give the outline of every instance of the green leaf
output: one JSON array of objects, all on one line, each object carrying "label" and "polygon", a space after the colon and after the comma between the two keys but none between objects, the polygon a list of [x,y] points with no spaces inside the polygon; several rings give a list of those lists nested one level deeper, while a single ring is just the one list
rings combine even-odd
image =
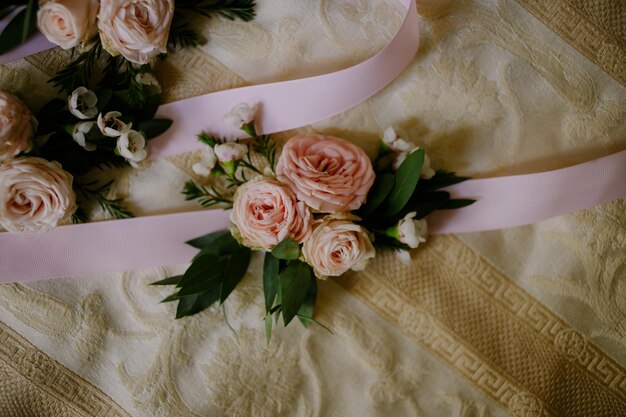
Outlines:
[{"label": "green leaf", "polygon": [[263,275],[263,286],[265,302],[266,312],[270,311],[273,305],[278,290],[279,276],[280,260],[272,255],[270,252],[266,252],[264,260]]},{"label": "green leaf", "polygon": [[305,318],[312,319],[313,317],[314,311],[317,295],[317,279],[313,278],[310,285],[307,295],[305,299],[297,313],[297,315],[304,327],[307,328],[310,323],[310,321],[305,320]]},{"label": "green leaf", "polygon": [[190,295],[185,297],[181,297],[177,306],[176,319],[196,314],[204,310],[209,307],[214,303],[219,300],[220,292],[220,288],[219,287],[197,294]]},{"label": "green leaf", "polygon": [[270,314],[266,314],[265,319],[264,317],[265,326],[265,330],[266,342],[268,346],[269,344],[271,339],[272,331],[272,317]]},{"label": "green leaf", "polygon": [[210,246],[216,241],[230,235],[230,232],[227,230],[221,230],[190,240],[185,243],[189,245],[198,249],[203,249]]},{"label": "green leaf", "polygon": [[251,250],[246,247],[240,246],[229,258],[224,269],[221,290],[220,302],[223,303],[230,294],[245,275],[249,266],[251,255]]},{"label": "green leaf", "polygon": [[282,296],[282,313],[285,326],[287,326],[295,316],[306,298],[310,288],[313,275],[310,266],[303,262],[295,262],[288,265],[284,271],[280,274],[279,283]]},{"label": "green leaf", "polygon": [[172,120],[168,119],[152,119],[150,120],[144,120],[137,123],[133,128],[139,131],[143,132],[148,140],[156,137],[160,135],[169,129],[173,122]]},{"label": "green leaf", "polygon": [[470,205],[477,201],[476,200],[470,199],[450,199],[448,202],[442,209],[459,209]]},{"label": "green leaf", "polygon": [[159,281],[151,283],[150,285],[177,285],[181,279],[183,275],[177,275],[179,276],[175,276],[169,277]]},{"label": "green leaf", "polygon": [[387,207],[386,214],[389,216],[394,216],[402,210],[412,196],[418,183],[425,155],[423,149],[419,149],[407,156],[407,157],[400,166],[396,173],[396,179],[394,187],[387,201]]},{"label": "green leaf", "polygon": [[375,181],[367,196],[366,202],[359,210],[358,214],[361,218],[365,218],[372,214],[383,202],[389,195],[393,189],[395,180],[393,174],[389,173],[387,173],[377,176]]},{"label": "green leaf", "polygon": [[146,120],[153,119],[157,111],[157,110],[161,103],[161,95],[157,94],[146,98],[145,103],[142,108],[137,111],[135,115],[138,119],[142,120]]},{"label": "green leaf", "polygon": [[449,200],[449,193],[444,191],[437,191],[429,193],[418,195],[410,202],[402,213],[403,214],[415,211],[416,213],[416,219],[421,219],[425,217],[429,214],[446,206]]},{"label": "green leaf", "polygon": [[290,260],[294,260],[299,258],[300,252],[300,248],[298,244],[295,240],[291,238],[287,238],[278,244],[271,252],[273,256],[279,259]]},{"label": "green leaf", "polygon": [[162,300],[161,299],[161,303],[165,303],[169,302],[176,301],[180,300],[182,297],[177,293],[173,293],[175,294],[172,294]]},{"label": "green leaf", "polygon": [[463,182],[469,179],[469,177],[458,176],[454,173],[441,170],[438,170],[432,178],[420,181],[420,191],[431,191],[450,186],[459,183]]},{"label": "green leaf", "polygon": [[334,334],[332,330],[326,326],[319,322],[309,317],[303,316],[298,315],[298,317],[301,321],[306,328],[307,326],[311,324],[315,324],[329,332],[330,334]]},{"label": "green leaf", "polygon": [[179,295],[188,295],[202,292],[213,288],[221,283],[222,274],[224,270],[224,261],[213,254],[203,254],[194,260],[176,287],[180,288]]}]

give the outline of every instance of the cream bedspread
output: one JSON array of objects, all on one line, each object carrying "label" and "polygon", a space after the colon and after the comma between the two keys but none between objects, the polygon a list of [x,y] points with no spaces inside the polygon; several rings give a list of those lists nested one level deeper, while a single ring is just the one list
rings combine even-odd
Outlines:
[{"label": "cream bedspread", "polygon": [[[254,259],[253,270],[225,307],[236,335],[227,327],[217,307],[191,318],[173,321],[173,305],[158,304],[165,291],[146,284],[182,269],[185,265],[87,277],[0,286],[0,416],[386,416],[390,415],[476,417],[499,416],[626,416],[626,199],[621,201],[529,226],[494,232],[436,237],[415,252],[411,266],[400,265],[383,255],[364,273],[322,283],[317,317],[334,331],[332,335],[320,329],[280,328],[266,348],[262,322],[261,259]],[[477,177],[535,172],[576,164],[626,148],[626,6],[621,0],[588,2],[581,0],[418,0],[423,41],[414,61],[395,82],[367,102],[340,116],[302,129],[346,137],[374,153],[380,133],[390,124],[402,129],[408,139],[427,148],[434,166]],[[252,23],[197,19],[196,25],[210,41],[202,48],[179,51],[159,66],[158,75],[170,101],[240,85],[295,78],[337,70],[366,59],[386,44],[399,25],[402,11],[392,0],[258,0],[258,18]],[[191,154],[157,162],[137,172],[124,173],[117,194],[127,196],[136,213],[144,215],[197,208],[181,200],[180,190],[197,155]],[[44,83],[69,57],[56,49],[0,68],[0,88],[19,92],[31,105],[40,105],[53,91]]]}]

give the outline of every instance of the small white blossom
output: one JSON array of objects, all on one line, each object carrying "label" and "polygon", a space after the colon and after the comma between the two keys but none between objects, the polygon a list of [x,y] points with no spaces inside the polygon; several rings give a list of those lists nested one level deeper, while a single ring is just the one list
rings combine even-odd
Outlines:
[{"label": "small white blossom", "polygon": [[160,94],[162,90],[160,85],[158,81],[154,75],[150,73],[138,73],[135,77],[136,81],[141,84],[147,87],[150,93],[155,94]]},{"label": "small white blossom", "polygon": [[241,103],[233,108],[230,112],[225,115],[223,119],[226,124],[232,126],[236,128],[240,128],[244,125],[254,120],[257,112],[258,106],[256,103],[251,106],[245,103]]},{"label": "small white blossom", "polygon": [[119,118],[122,114],[116,111],[106,113],[103,117],[102,113],[98,114],[97,124],[99,128],[103,135],[110,137],[118,137],[127,132],[131,130],[132,126],[132,122],[127,124],[120,120]]},{"label": "small white blossom", "polygon": [[68,98],[68,106],[71,113],[78,118],[84,120],[93,118],[99,113],[96,106],[97,102],[97,97],[94,92],[84,87],[77,87]]},{"label": "small white blossom", "polygon": [[220,162],[226,163],[241,160],[246,155],[248,151],[248,147],[243,144],[232,142],[228,142],[230,143],[219,144],[215,146],[214,150],[215,154]]},{"label": "small white blossom", "polygon": [[427,224],[425,219],[415,220],[416,212],[410,212],[402,219],[397,223],[397,234],[396,239],[414,249],[418,247],[420,243],[424,243],[426,241],[427,229]]},{"label": "small white blossom", "polygon": [[394,255],[396,259],[397,259],[404,264],[410,264],[411,260],[411,255],[409,251],[408,250],[398,249],[393,252]]},{"label": "small white blossom", "polygon": [[392,127],[388,127],[384,132],[382,140],[385,145],[389,147],[392,151],[397,152],[409,152],[415,146],[401,138],[398,137],[395,131]]},{"label": "small white blossom", "polygon": [[217,162],[217,158],[214,151],[212,147],[207,146],[203,151],[201,158],[201,162],[193,164],[192,169],[197,175],[204,176],[209,176],[214,168]]},{"label": "small white blossom", "polygon": [[143,135],[139,132],[132,130],[130,130],[119,137],[117,141],[117,152],[123,157],[134,167],[138,167],[138,162],[143,161],[147,156],[147,152],[145,148],[146,141]]},{"label": "small white blossom", "polygon": [[72,134],[74,141],[86,150],[89,151],[94,151],[97,147],[92,143],[87,142],[87,135],[94,127],[96,123],[93,121],[87,121],[85,122],[80,122],[75,125]]}]

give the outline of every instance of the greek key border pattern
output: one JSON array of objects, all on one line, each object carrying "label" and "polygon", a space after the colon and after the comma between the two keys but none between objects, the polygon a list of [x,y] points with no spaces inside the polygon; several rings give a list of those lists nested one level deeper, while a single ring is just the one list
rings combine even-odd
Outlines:
[{"label": "greek key border pattern", "polygon": [[478,257],[466,246],[458,247],[459,252],[446,251],[441,245],[433,248],[438,254],[441,262],[451,264],[455,262],[458,268],[456,272],[465,277],[479,289],[492,298],[502,307],[518,317],[523,322],[570,359],[584,369],[597,381],[626,401],[626,371],[615,361],[609,357],[593,344],[589,343],[585,337],[551,312],[548,308],[541,304],[528,293],[499,273],[493,273],[497,270],[483,259]]},{"label": "greek key border pattern", "polygon": [[88,382],[39,350],[6,324],[0,321],[0,361],[27,380],[52,399],[59,401],[74,412],[77,417],[130,417],[130,415],[105,394]]},{"label": "greek key border pattern", "polygon": [[[519,328],[524,337],[520,340],[529,342],[532,350],[557,370],[564,369],[582,385],[595,388],[581,388],[575,384],[563,387],[582,404],[589,395],[601,397],[610,403],[602,415],[612,415],[615,410],[626,413],[626,373],[621,366],[557,316],[454,236],[440,236],[431,239],[428,245],[418,251],[412,266],[398,267],[392,256],[380,255],[373,261],[373,265],[362,273],[350,275],[338,282],[351,293],[361,299],[380,315],[425,347],[487,395],[499,403],[514,416],[534,417],[561,414],[564,397],[556,398],[532,385],[532,378],[516,377],[509,373],[510,366],[526,366],[529,359],[511,356],[498,366],[497,350],[506,351],[514,339],[501,340],[501,346],[491,351],[482,351],[451,327],[450,318],[446,318],[441,309],[429,308],[427,300],[414,298],[419,294],[411,280],[430,280],[429,285],[423,285],[421,291],[444,292],[451,285],[457,285],[457,292],[471,294],[474,313],[478,310],[483,320],[494,320],[493,327],[505,329]],[[597,415],[590,410],[581,410],[579,416]],[[500,311],[498,317],[488,317],[489,311]],[[462,325],[474,326],[469,320]],[[457,310],[469,307],[460,305]]]},{"label": "greek key border pattern", "polygon": [[566,0],[515,0],[522,6],[582,53],[588,58],[602,68],[617,81],[626,87],[626,46],[624,41],[612,37],[594,22],[590,21],[584,12]]}]

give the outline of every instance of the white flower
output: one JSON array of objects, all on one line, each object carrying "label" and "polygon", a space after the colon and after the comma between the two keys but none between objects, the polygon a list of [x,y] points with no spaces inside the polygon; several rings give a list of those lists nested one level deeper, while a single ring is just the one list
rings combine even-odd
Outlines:
[{"label": "white flower", "polygon": [[427,225],[426,220],[422,219],[418,220],[414,219],[416,216],[416,212],[410,212],[402,219],[398,223],[394,228],[396,233],[391,232],[399,241],[414,249],[418,247],[420,243],[424,243],[426,241],[427,229]]},{"label": "white flower", "polygon": [[398,137],[395,131],[392,127],[388,127],[384,132],[382,140],[384,144],[388,146],[392,151],[397,152],[407,152],[414,148],[414,145],[401,138]]},{"label": "white flower", "polygon": [[411,255],[409,251],[407,250],[399,249],[394,251],[393,253],[396,258],[397,259],[404,264],[409,264],[411,261]]},{"label": "white flower", "polygon": [[130,130],[119,137],[117,141],[117,152],[128,161],[130,165],[136,168],[138,167],[138,162],[143,161],[147,156],[147,152],[145,148],[146,141],[143,135],[139,132],[132,130]]},{"label": "white flower", "polygon": [[251,106],[245,103],[241,103],[233,108],[230,112],[225,115],[223,119],[226,124],[232,126],[236,128],[240,128],[244,125],[254,120],[257,112],[258,106],[257,102]]},{"label": "white flower", "polygon": [[215,146],[214,152],[220,162],[226,163],[241,160],[246,155],[248,151],[248,147],[243,144],[232,142],[229,143],[219,144]]},{"label": "white flower", "polygon": [[68,104],[70,112],[79,119],[89,119],[94,117],[99,113],[96,106],[97,102],[97,97],[94,92],[84,87],[77,87],[68,98]]},{"label": "white flower", "polygon": [[105,136],[114,137],[118,137],[127,132],[131,130],[132,126],[132,122],[127,124],[120,120],[119,118],[122,114],[116,111],[106,113],[103,117],[102,113],[98,114],[97,124],[100,130]]},{"label": "white flower", "polygon": [[87,135],[92,129],[96,123],[93,121],[87,121],[85,122],[80,122],[75,125],[72,134],[74,141],[86,150],[89,151],[94,151],[97,147],[92,143],[87,142]]},{"label": "white flower", "polygon": [[214,151],[212,147],[208,146],[204,150],[201,157],[201,162],[193,164],[192,169],[197,175],[204,176],[209,176],[211,173],[217,162],[217,158]]},{"label": "white flower", "polygon": [[[421,178],[428,179],[432,178],[435,174],[435,170],[431,167],[429,158],[425,153],[424,157],[424,161],[421,170],[420,174]],[[397,171],[408,155],[421,148],[415,147],[409,152],[402,152],[396,155],[392,165],[393,169]]]},{"label": "white flower", "polygon": [[160,94],[162,90],[160,85],[158,81],[154,75],[150,73],[138,73],[135,77],[136,81],[144,86],[146,86],[152,94]]}]

